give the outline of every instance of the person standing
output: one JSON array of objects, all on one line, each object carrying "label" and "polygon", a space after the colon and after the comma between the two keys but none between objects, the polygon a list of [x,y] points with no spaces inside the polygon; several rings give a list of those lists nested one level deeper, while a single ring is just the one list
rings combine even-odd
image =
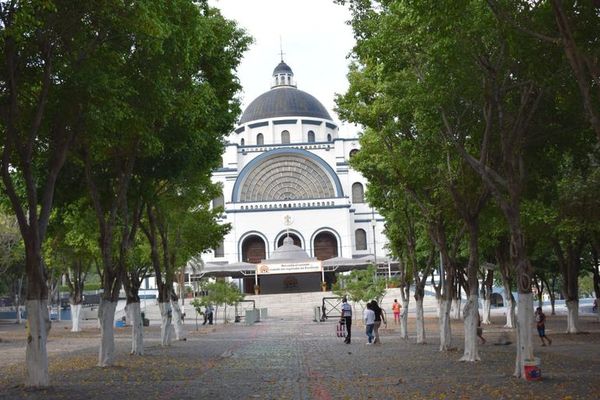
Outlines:
[{"label": "person standing", "polygon": [[394,317],[394,322],[396,326],[399,322],[401,308],[401,304],[399,303],[398,303],[397,299],[394,299],[394,303],[392,305],[392,309]]},{"label": "person standing", "polygon": [[379,330],[382,323],[387,324],[384,313],[383,309],[380,308],[376,300],[371,300],[371,308],[375,314],[374,327],[374,344],[381,344],[379,334]]},{"label": "person standing", "polygon": [[375,312],[373,311],[371,303],[367,303],[366,309],[365,309],[363,317],[364,319],[366,330],[366,334],[368,338],[368,340],[367,345],[371,345],[373,340],[373,331],[375,323]]},{"label": "person standing", "polygon": [[351,336],[352,314],[352,309],[351,305],[347,302],[347,298],[344,296],[342,300],[342,304],[341,308],[342,314],[341,318],[343,322],[346,327],[346,332],[347,334],[344,343],[349,344],[351,343]]},{"label": "person standing", "polygon": [[552,345],[552,340],[548,337],[545,334],[545,320],[546,318],[544,313],[543,312],[541,307],[537,307],[536,311],[535,312],[535,318],[538,334],[542,342],[542,346],[546,346],[544,339],[548,340],[548,345]]}]

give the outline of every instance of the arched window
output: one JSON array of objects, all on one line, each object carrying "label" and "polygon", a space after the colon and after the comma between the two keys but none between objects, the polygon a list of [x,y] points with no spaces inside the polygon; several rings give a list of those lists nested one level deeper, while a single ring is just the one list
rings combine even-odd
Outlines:
[{"label": "arched window", "polygon": [[220,258],[224,257],[224,244],[222,240],[218,247],[217,246],[214,250],[214,255],[216,258]]},{"label": "arched window", "polygon": [[308,142],[311,143],[315,142],[315,135],[314,131],[310,130],[308,132]]},{"label": "arched window", "polygon": [[338,256],[338,245],[336,237],[332,233],[328,232],[322,232],[315,236],[313,241],[314,255],[318,260],[324,260],[336,257]]},{"label": "arched window", "polygon": [[352,202],[355,203],[364,203],[364,191],[363,186],[362,184],[357,182],[352,185]]},{"label": "arched window", "polygon": [[327,141],[330,141],[328,142],[332,141],[332,137],[331,134],[328,134],[327,137]]},{"label": "arched window", "polygon": [[352,149],[354,150],[351,150],[349,154],[349,158],[351,158],[355,156],[358,152],[360,150],[356,149]]},{"label": "arched window", "polygon": [[240,144],[242,145],[240,146],[245,146],[245,140],[246,139],[242,138]]},{"label": "arched window", "polygon": [[224,205],[224,199],[223,195],[213,199],[212,203],[213,209],[219,207],[223,207]]},{"label": "arched window", "polygon": [[290,133],[286,130],[285,130],[281,132],[281,143],[284,144],[289,144],[290,142]]},{"label": "arched window", "polygon": [[262,133],[259,133],[256,138],[256,141],[257,145],[264,145],[264,137]]},{"label": "arched window", "polygon": [[262,238],[256,235],[252,235],[243,240],[242,246],[242,261],[246,262],[255,263],[259,263],[266,258],[266,247],[265,243]]},{"label": "arched window", "polygon": [[357,229],[355,232],[355,244],[356,250],[367,250],[367,245],[366,234],[365,230],[361,229]]}]

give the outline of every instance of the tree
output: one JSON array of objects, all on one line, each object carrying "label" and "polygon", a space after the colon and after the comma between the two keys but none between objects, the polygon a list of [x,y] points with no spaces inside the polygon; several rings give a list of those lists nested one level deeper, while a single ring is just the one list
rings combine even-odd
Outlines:
[{"label": "tree", "polygon": [[544,60],[554,63],[568,63],[572,74],[571,80],[575,83],[579,93],[579,98],[591,127],[600,142],[600,83],[600,49],[595,39],[600,35],[600,6],[597,1],[571,2],[565,2],[561,0],[549,0],[533,2],[522,1],[514,2],[502,2],[495,0],[487,0],[490,7],[500,21],[508,23],[512,28],[546,44],[550,47],[560,49],[564,52],[563,57],[554,57]]},{"label": "tree", "polygon": [[21,314],[21,307],[23,299],[24,265],[25,255],[21,236],[16,218],[10,214],[3,211],[0,204],[0,294],[5,290],[10,294],[14,304],[16,313],[16,324],[22,323]]},{"label": "tree", "polygon": [[95,231],[94,216],[89,210],[89,204],[85,202],[68,204],[59,201],[50,223],[47,243],[44,249],[44,258],[51,273],[59,278],[58,285],[62,284],[60,278],[64,278],[69,291],[72,327],[71,332],[81,332],[80,324],[86,278],[92,267],[97,267],[99,255],[97,244],[94,239]]},{"label": "tree", "polygon": [[25,248],[25,270],[27,277],[27,310],[29,331],[26,349],[27,376],[25,384],[29,387],[46,387],[49,383],[46,343],[50,325],[47,309],[48,291],[46,284],[47,272],[42,259],[42,247],[51,215],[56,184],[74,138],[86,134],[85,114],[95,94],[109,91],[100,71],[110,64],[111,57],[107,57],[112,38],[100,34],[98,27],[116,22],[124,27],[123,13],[118,12],[119,2],[109,1],[100,6],[87,2],[63,1],[5,1],[0,4],[0,19],[2,58],[4,62],[0,68],[0,115],[2,160],[0,167],[4,192],[9,200],[18,221]]},{"label": "tree", "polygon": [[[238,103],[234,98],[239,86],[234,72],[249,39],[231,21],[227,21],[204,1],[195,3],[185,0],[163,2],[141,2],[138,7],[124,11],[132,21],[126,25],[102,25],[108,37],[120,37],[126,50],[112,67],[103,72],[112,76],[114,97],[102,104],[101,112],[90,116],[89,126],[94,129],[95,136],[78,143],[80,161],[84,168],[86,181],[99,226],[99,243],[102,256],[104,292],[99,312],[102,330],[99,365],[110,366],[114,359],[113,319],[117,300],[127,263],[127,255],[134,242],[134,204],[148,192],[147,178],[159,176],[162,172],[142,161],[162,158],[169,159],[169,142],[175,139],[167,134],[178,132],[169,128],[182,122],[191,108],[196,110],[190,123],[193,131],[178,144],[208,151],[197,155],[199,160],[205,155],[210,167],[215,148],[205,144],[228,133],[239,110]],[[154,216],[153,204],[139,203],[141,208]],[[185,100],[187,107],[180,107]]]},{"label": "tree", "polygon": [[343,275],[339,276],[338,280],[333,287],[333,293],[341,297],[345,296],[352,302],[361,304],[361,308],[364,308],[368,301],[375,300],[380,304],[385,294],[386,284],[385,280],[377,277],[376,269],[374,265],[370,265],[367,269],[361,270],[353,270],[347,275]]}]

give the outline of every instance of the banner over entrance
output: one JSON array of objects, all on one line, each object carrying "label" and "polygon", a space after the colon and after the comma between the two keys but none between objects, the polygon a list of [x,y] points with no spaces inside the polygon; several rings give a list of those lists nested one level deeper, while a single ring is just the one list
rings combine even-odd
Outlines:
[{"label": "banner over entrance", "polygon": [[256,266],[257,275],[282,274],[298,273],[321,272],[322,270],[322,266],[321,261],[307,261],[309,262],[286,263],[260,264]]}]

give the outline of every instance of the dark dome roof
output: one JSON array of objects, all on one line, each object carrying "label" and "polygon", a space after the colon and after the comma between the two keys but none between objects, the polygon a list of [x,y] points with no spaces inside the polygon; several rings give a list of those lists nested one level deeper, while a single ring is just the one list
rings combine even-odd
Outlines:
[{"label": "dark dome roof", "polygon": [[313,96],[305,92],[292,87],[279,87],[262,94],[249,104],[242,116],[239,123],[242,124],[252,121],[269,118],[284,117],[292,116],[320,118],[330,120],[332,119],[323,105]]},{"label": "dark dome roof", "polygon": [[293,73],[291,69],[285,62],[281,61],[275,68],[272,75],[274,75],[284,73],[293,74]]}]

